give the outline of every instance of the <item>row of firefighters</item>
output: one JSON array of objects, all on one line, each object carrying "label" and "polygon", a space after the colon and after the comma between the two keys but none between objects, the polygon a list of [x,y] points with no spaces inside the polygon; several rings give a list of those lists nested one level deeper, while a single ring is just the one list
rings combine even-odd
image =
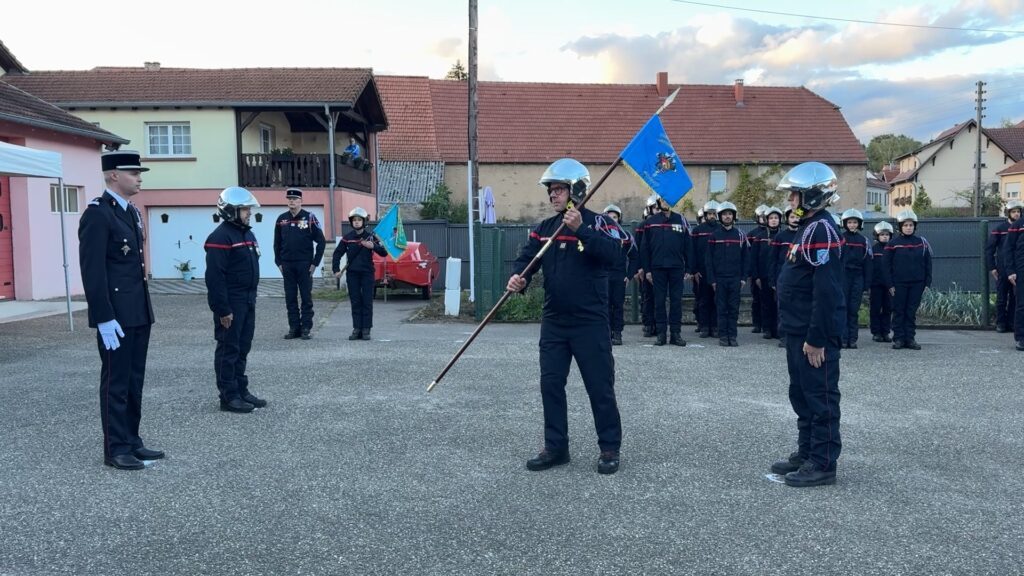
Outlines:
[{"label": "row of firefighters", "polygon": [[[803,250],[799,217],[789,209],[763,205],[756,209],[758,227],[747,235],[736,227],[737,206],[729,202],[708,201],[698,213],[698,224],[694,227],[657,196],[649,197],[643,219],[632,236],[621,229],[622,258],[609,278],[609,320],[613,345],[622,345],[625,289],[634,278],[639,283],[643,336],[656,338],[655,345],[687,345],[681,334],[682,303],[685,281],[692,283],[697,331],[701,338],[718,338],[720,346],[736,346],[741,291],[749,284],[752,297],[751,317],[754,331],[766,339],[779,339],[777,280],[784,262]],[[918,218],[912,210],[904,210],[897,216],[898,234],[889,222],[879,222],[873,228],[873,244],[862,233],[864,221],[861,211],[851,209],[832,217],[837,228],[829,230],[831,240],[840,244],[847,317],[841,332],[843,348],[857,348],[860,309],[865,291],[870,292],[870,328],[874,342],[891,342],[894,349],[921,349],[916,340],[916,315],[925,289],[932,283],[932,249],[926,240],[916,233]],[[605,207],[604,216],[619,222],[623,213],[615,204]],[[821,246],[819,257],[828,258],[828,246]]]}]

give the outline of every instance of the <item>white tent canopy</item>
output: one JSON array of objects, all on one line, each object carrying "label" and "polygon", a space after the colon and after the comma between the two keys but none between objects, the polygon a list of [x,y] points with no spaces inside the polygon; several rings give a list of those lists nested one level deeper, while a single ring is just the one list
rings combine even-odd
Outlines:
[{"label": "white tent canopy", "polygon": [[[40,150],[0,142],[0,175],[7,176],[54,178],[58,179],[60,188],[63,189],[62,157],[60,153]],[[60,198],[61,230],[67,309],[69,328],[73,331],[73,322],[71,312],[70,287],[67,256],[67,244],[65,235],[64,220],[65,207],[63,204],[65,196],[61,193]]]}]

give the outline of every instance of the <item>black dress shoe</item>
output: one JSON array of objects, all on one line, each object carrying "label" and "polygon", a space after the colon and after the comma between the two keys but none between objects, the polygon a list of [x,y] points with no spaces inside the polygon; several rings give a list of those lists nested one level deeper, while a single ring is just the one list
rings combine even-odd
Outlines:
[{"label": "black dress shoe", "polygon": [[533,471],[541,471],[549,469],[555,466],[566,464],[570,462],[570,456],[568,450],[558,451],[550,451],[545,449],[532,459],[528,460],[526,464],[527,469]]},{"label": "black dress shoe", "polygon": [[773,335],[769,332],[765,331],[764,333],[763,331],[762,338],[765,339],[772,339],[773,337]]},{"label": "black dress shoe", "polygon": [[145,468],[144,463],[131,454],[118,454],[105,459],[104,463],[117,469],[126,470],[140,470]]},{"label": "black dress shoe", "polygon": [[834,467],[830,470],[823,469],[810,461],[805,461],[799,469],[785,475],[784,480],[787,485],[793,487],[809,487],[834,484],[836,480],[836,472]]},{"label": "black dress shoe", "polygon": [[772,464],[771,468],[771,472],[783,476],[791,472],[797,471],[804,464],[805,460],[798,452],[794,452],[789,455],[787,459],[778,461]]},{"label": "black dress shoe", "polygon": [[302,335],[300,331],[290,330],[289,332],[285,334],[283,338],[287,340],[298,338]]},{"label": "black dress shoe", "polygon": [[311,334],[309,330],[303,330],[301,333],[300,338],[303,340],[307,340],[311,339]]},{"label": "black dress shoe", "polygon": [[892,348],[897,350],[902,349],[904,348],[904,344],[902,341],[898,340],[894,340],[892,346]]},{"label": "black dress shoe", "polygon": [[762,333],[762,328],[758,326],[754,326],[751,331],[753,333]]},{"label": "black dress shoe", "polygon": [[1017,341],[1016,342],[1016,346],[1015,346],[1017,351],[1024,351],[1024,340],[1019,340]]},{"label": "black dress shoe", "polygon": [[361,331],[361,339],[366,341],[371,340],[370,329],[368,328]]},{"label": "black dress shoe", "polygon": [[904,347],[913,350],[921,350],[921,346],[914,340],[913,339],[904,343]]},{"label": "black dress shoe", "polygon": [[785,342],[780,340],[777,345],[778,348],[785,348],[786,346]]},{"label": "black dress shoe", "polygon": [[738,343],[736,338],[729,338],[729,346],[734,347],[738,347]]},{"label": "black dress shoe", "polygon": [[612,345],[622,345],[622,339],[621,332],[613,332],[611,335],[611,341]]},{"label": "black dress shoe", "polygon": [[144,447],[133,450],[132,454],[139,460],[156,460],[164,458],[165,454],[163,451],[150,449]]},{"label": "black dress shoe", "polygon": [[669,343],[676,346],[680,346],[685,347],[687,342],[681,337],[681,332],[677,331],[671,333]]},{"label": "black dress shoe", "polygon": [[357,329],[354,329],[348,338],[348,340],[352,341],[361,339],[362,335],[361,331]]},{"label": "black dress shoe", "polygon": [[619,468],[620,463],[618,451],[602,451],[599,457],[597,468],[598,473],[603,474],[614,474]]},{"label": "black dress shoe", "polygon": [[996,332],[1001,333],[1005,333],[1009,331],[1007,328],[1004,324],[997,324],[995,330],[996,328]]},{"label": "black dress shoe", "polygon": [[226,402],[221,400],[220,407],[221,411],[237,413],[249,413],[253,411],[255,407],[254,405],[239,398],[236,398]]},{"label": "black dress shoe", "polygon": [[666,345],[667,341],[666,335],[663,333],[658,333],[656,341],[654,345],[657,346],[662,346]]},{"label": "black dress shoe", "polygon": [[875,342],[882,342],[884,341],[883,336],[879,335],[875,334],[877,335],[873,335],[872,340]]},{"label": "black dress shoe", "polygon": [[718,328],[711,328],[710,334],[711,332],[711,337],[719,337],[719,332]]},{"label": "black dress shoe", "polygon": [[711,337],[711,333],[709,329],[705,329],[700,332],[699,335],[700,338],[709,338]]},{"label": "black dress shoe", "polygon": [[858,347],[857,343],[853,341],[852,341],[848,343],[847,348],[852,349],[857,349]]},{"label": "black dress shoe", "polygon": [[720,338],[719,341],[719,345],[723,347],[727,347],[731,345],[728,338]]},{"label": "black dress shoe", "polygon": [[892,338],[891,337],[887,335],[883,335],[882,338],[882,342],[887,343],[892,342]]},{"label": "black dress shoe", "polygon": [[247,392],[241,396],[241,399],[257,408],[262,408],[267,406],[268,402],[265,400],[259,398],[252,394]]}]

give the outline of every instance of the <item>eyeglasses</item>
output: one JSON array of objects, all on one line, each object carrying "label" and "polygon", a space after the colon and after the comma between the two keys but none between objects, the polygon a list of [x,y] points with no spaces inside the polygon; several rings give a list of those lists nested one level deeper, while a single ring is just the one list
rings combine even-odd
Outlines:
[{"label": "eyeglasses", "polygon": [[567,186],[561,185],[553,185],[548,188],[548,192],[549,196],[556,195],[564,193],[568,193],[569,189]]}]

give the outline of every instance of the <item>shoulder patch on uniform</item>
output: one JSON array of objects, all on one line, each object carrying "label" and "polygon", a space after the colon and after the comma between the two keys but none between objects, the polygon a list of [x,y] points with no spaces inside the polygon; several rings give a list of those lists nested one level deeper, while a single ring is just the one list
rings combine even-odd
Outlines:
[{"label": "shoulder patch on uniform", "polygon": [[89,201],[88,204],[89,205],[97,206],[100,205],[100,200],[101,202],[102,197],[96,197]]},{"label": "shoulder patch on uniform", "polygon": [[816,259],[818,263],[823,264],[827,263],[829,260],[829,249],[817,249],[817,255]]}]

